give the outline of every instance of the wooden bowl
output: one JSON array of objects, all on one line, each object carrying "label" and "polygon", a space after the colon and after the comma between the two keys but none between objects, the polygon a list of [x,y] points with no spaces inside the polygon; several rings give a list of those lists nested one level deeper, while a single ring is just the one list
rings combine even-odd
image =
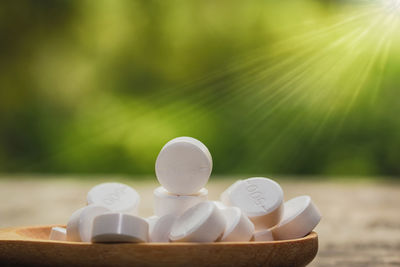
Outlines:
[{"label": "wooden bowl", "polygon": [[51,227],[60,225],[12,228],[0,229],[0,266],[25,266],[30,265],[53,266],[175,266],[305,266],[313,260],[318,250],[318,237],[315,231],[303,238],[291,240],[266,242],[228,242],[206,243],[144,243],[140,244],[128,243],[98,244],[75,242],[62,242],[48,240]]}]

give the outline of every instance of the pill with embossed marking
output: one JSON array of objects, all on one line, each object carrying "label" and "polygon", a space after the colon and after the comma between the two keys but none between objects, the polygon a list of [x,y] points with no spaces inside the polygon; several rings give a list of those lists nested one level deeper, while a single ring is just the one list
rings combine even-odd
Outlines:
[{"label": "pill with embossed marking", "polygon": [[254,224],[256,230],[269,228],[279,223],[283,213],[283,192],[278,183],[270,179],[261,177],[256,177],[238,181],[233,186],[228,188],[222,195],[221,201],[226,205],[239,207],[242,211]]},{"label": "pill with embossed marking", "polygon": [[140,197],[136,190],[129,186],[121,183],[103,183],[93,187],[87,194],[87,200],[88,204],[95,204],[104,206],[110,210],[110,211],[128,213],[134,215],[138,215],[138,208],[140,200]]},{"label": "pill with embossed marking", "polygon": [[277,240],[282,240],[300,238],[305,236],[312,231],[321,220],[321,215],[319,210],[313,203],[309,196],[304,195],[288,200],[284,205],[284,212],[283,217],[280,223],[276,226],[271,229],[274,237]]}]

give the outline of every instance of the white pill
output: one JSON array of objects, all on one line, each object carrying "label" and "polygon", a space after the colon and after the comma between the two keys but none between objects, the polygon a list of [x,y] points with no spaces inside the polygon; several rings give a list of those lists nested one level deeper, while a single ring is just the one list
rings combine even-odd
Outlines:
[{"label": "white pill", "polygon": [[223,202],[219,201],[213,201],[213,202],[217,207],[218,208],[221,210],[228,208],[227,207]]},{"label": "white pill", "polygon": [[154,215],[152,216],[151,216],[147,218],[146,219],[147,223],[148,221],[149,229],[149,242],[151,242],[150,235],[150,234],[153,230],[154,226],[160,217],[155,215]]},{"label": "white pill", "polygon": [[252,238],[254,230],[254,226],[252,222],[243,214],[239,208],[235,207],[228,207],[223,209],[222,208],[222,212],[225,217],[226,223],[225,231],[221,239],[222,242],[229,242],[248,241]]},{"label": "white pill", "polygon": [[213,242],[220,238],[223,234],[225,227],[225,219],[221,212],[211,200],[206,202],[202,202],[185,211],[174,223],[170,235],[170,240],[173,242]]},{"label": "white pill", "polygon": [[161,150],[157,158],[155,168],[157,178],[161,185],[171,193],[181,195],[188,195],[197,193],[200,189],[204,187],[210,176],[212,169],[212,160],[211,155],[206,146],[196,139],[189,137],[178,137],[168,142]]},{"label": "white pill", "polygon": [[90,242],[92,234],[93,219],[97,216],[105,213],[110,211],[106,207],[99,205],[95,205],[93,204],[79,209],[72,214],[67,224],[67,241],[75,241]]},{"label": "white pill", "polygon": [[317,207],[314,205],[309,196],[301,196],[291,199],[284,204],[284,214],[282,219],[280,223],[272,229],[274,239],[279,240],[283,240],[300,238],[305,236],[312,231],[321,220],[321,215]]},{"label": "white pill", "polygon": [[111,211],[116,212],[122,212],[131,214],[136,215],[138,212],[138,208],[140,200],[139,194],[131,187],[127,185],[119,183],[103,183],[93,187],[87,194],[87,201],[89,205],[92,204],[102,205],[106,207]]},{"label": "white pill", "polygon": [[254,232],[253,237],[253,241],[272,241],[274,240],[272,232],[270,229],[264,229],[262,230],[261,230]]},{"label": "white pill", "polygon": [[138,243],[143,242],[148,242],[148,235],[149,229],[148,222],[144,219],[133,215],[121,213],[107,213],[98,216],[94,219],[93,223],[92,242],[99,243],[124,242]]},{"label": "white pill", "polygon": [[168,214],[158,218],[151,226],[149,229],[149,234],[150,232],[149,238],[150,242],[169,242],[169,237],[173,224],[176,220],[176,216],[172,214]]},{"label": "white pill", "polygon": [[52,240],[62,241],[66,241],[67,237],[66,228],[60,227],[52,227],[51,231],[50,232],[49,239]]},{"label": "white pill", "polygon": [[257,177],[250,178],[236,182],[233,187],[228,188],[226,194],[224,193],[227,198],[220,199],[227,205],[236,206],[240,208],[244,214],[248,216],[250,220],[254,223],[256,230],[269,228],[279,223],[283,213],[283,192],[279,184],[272,180],[267,178]]},{"label": "white pill", "polygon": [[230,202],[230,198],[229,196],[233,188],[241,182],[243,181],[241,180],[237,180],[236,182],[231,185],[224,191],[222,193],[220,196],[221,201],[222,203],[226,203],[226,205],[231,205]]},{"label": "white pill", "polygon": [[151,216],[145,219],[148,223],[149,227],[149,231],[150,231],[159,218],[159,216],[154,216],[156,215],[152,216]]},{"label": "white pill", "polygon": [[177,216],[181,214],[189,208],[201,202],[207,201],[208,191],[207,189],[203,188],[197,193],[192,195],[177,195],[170,193],[163,187],[158,187],[153,191],[154,197],[154,214],[160,217],[167,214],[173,214]]}]

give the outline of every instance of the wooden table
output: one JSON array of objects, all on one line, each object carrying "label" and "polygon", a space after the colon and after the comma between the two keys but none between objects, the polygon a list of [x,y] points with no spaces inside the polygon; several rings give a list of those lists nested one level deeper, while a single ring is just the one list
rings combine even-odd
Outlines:
[{"label": "wooden table", "polygon": [[[383,181],[379,182],[364,180],[325,179],[321,180],[312,180],[298,177],[296,178],[277,179],[284,191],[286,199],[299,195],[306,194],[310,195],[323,214],[323,218],[320,224],[315,230],[319,235],[320,249],[316,258],[309,266],[400,266],[400,183]],[[99,178],[95,177],[90,179],[82,177],[31,177],[3,176],[0,180],[0,227],[65,223],[74,210],[84,205],[86,193],[91,186],[104,181],[118,181],[126,183],[137,189],[141,196],[140,215],[145,216],[152,216],[152,191],[157,185],[155,178],[143,180],[125,179],[114,177]],[[220,192],[234,181],[234,179],[218,179],[213,177],[207,186],[210,199],[218,199]]]}]

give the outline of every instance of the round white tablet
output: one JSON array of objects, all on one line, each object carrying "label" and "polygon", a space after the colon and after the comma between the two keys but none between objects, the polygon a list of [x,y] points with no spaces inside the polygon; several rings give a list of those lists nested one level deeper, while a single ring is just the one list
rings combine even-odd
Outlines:
[{"label": "round white tablet", "polygon": [[92,234],[92,230],[93,220],[96,216],[109,212],[109,211],[106,207],[99,205],[95,205],[93,204],[79,209],[72,214],[67,224],[67,241],[75,241],[90,242]]},{"label": "round white tablet", "polygon": [[224,203],[226,204],[224,205],[231,205],[230,202],[230,197],[229,197],[231,192],[235,186],[239,184],[243,180],[237,180],[236,182],[231,185],[225,190],[224,190],[220,196],[221,202]]},{"label": "round white tablet", "polygon": [[213,201],[213,202],[216,206],[218,209],[222,210],[227,208],[227,206],[223,203],[220,201]]},{"label": "round white tablet", "polygon": [[222,242],[231,242],[248,241],[252,238],[254,230],[254,226],[252,222],[243,214],[239,208],[235,207],[228,207],[223,209],[222,208],[222,212],[225,217],[226,225],[224,233],[221,239]]},{"label": "round white tablet", "polygon": [[197,193],[192,195],[177,195],[169,193],[164,187],[158,187],[153,191],[154,199],[154,214],[157,216],[162,216],[168,214],[173,214],[177,216],[181,214],[186,210],[191,207],[203,201],[207,201],[208,191],[207,189],[203,188]]},{"label": "round white tablet", "polygon": [[133,215],[121,213],[106,213],[108,214],[103,214],[96,217],[93,222],[92,242],[99,243],[126,242],[136,243],[148,241],[148,234],[149,230],[148,223],[145,219]]},{"label": "round white tablet", "polygon": [[210,176],[212,169],[212,160],[211,155],[206,146],[196,139],[189,137],[178,137],[168,142],[161,150],[157,158],[155,168],[157,178],[161,185],[171,193],[181,195],[188,195],[197,193],[200,189],[204,187]]},{"label": "round white tablet", "polygon": [[312,231],[321,220],[321,215],[317,207],[314,205],[309,196],[301,196],[291,199],[284,204],[284,213],[283,217],[281,221],[278,225],[271,229],[275,240],[283,240],[300,238],[305,236]]},{"label": "round white tablet", "polygon": [[220,199],[227,205],[236,206],[240,208],[245,215],[254,223],[256,230],[269,228],[279,223],[283,212],[283,192],[279,184],[272,180],[267,178],[258,177],[250,178],[236,182],[233,187],[228,188],[224,199]]},{"label": "round white tablet", "polygon": [[215,241],[222,236],[225,228],[225,219],[221,212],[211,200],[206,202],[202,202],[185,211],[174,223],[169,237],[172,242],[211,242]]},{"label": "round white tablet", "polygon": [[149,231],[151,231],[152,228],[159,218],[159,216],[152,215],[154,216],[151,216],[145,219],[148,223],[149,227]]},{"label": "round white tablet", "polygon": [[149,233],[150,231],[150,237],[149,235],[150,242],[169,242],[169,235],[174,222],[175,222],[176,216],[172,214],[168,214],[158,218],[150,228]]},{"label": "round white tablet", "polygon": [[52,240],[62,241],[66,241],[67,237],[66,228],[60,227],[52,227],[51,231],[50,232],[49,239]]},{"label": "round white tablet", "polygon": [[264,229],[262,230],[261,230],[254,232],[253,237],[253,241],[272,241],[274,240],[272,232],[270,229]]},{"label": "round white tablet", "polygon": [[138,206],[140,201],[140,197],[138,193],[131,187],[127,185],[119,183],[103,183],[93,187],[87,194],[87,201],[89,205],[94,204],[101,205],[107,207],[110,211],[117,212],[123,212],[131,214],[136,215],[138,211]]}]

